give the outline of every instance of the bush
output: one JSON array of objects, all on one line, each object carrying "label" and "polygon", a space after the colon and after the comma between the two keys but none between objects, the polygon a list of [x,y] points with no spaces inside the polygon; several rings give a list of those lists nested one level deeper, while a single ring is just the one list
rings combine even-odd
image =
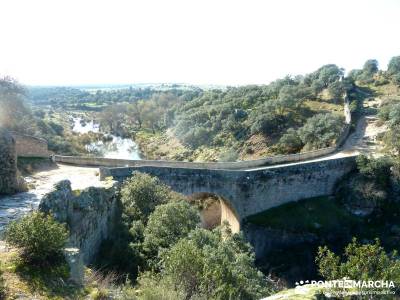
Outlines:
[{"label": "bush", "polygon": [[21,256],[25,262],[32,264],[46,265],[58,262],[62,256],[62,250],[66,243],[68,236],[68,232],[64,225],[59,223],[50,215],[46,215],[40,212],[35,212],[10,223],[6,229],[5,234],[6,241],[10,244],[20,249],[23,252]]},{"label": "bush", "polygon": [[352,241],[345,249],[343,258],[336,255],[326,247],[319,247],[318,253],[316,260],[319,268],[319,272],[326,280],[335,280],[346,277],[351,280],[362,280],[366,281],[373,280],[392,281],[396,283],[397,286],[400,281],[400,262],[397,258],[397,251],[388,255],[380,244],[379,240],[377,238],[374,244],[359,244],[354,237]]},{"label": "bush", "polygon": [[[138,286],[137,290],[129,287],[124,287],[121,299],[124,300],[140,299],[141,300],[172,300],[187,299],[183,291],[175,287],[172,282],[171,278],[157,274],[146,272],[141,275],[138,280]],[[189,298],[194,300],[207,299],[204,297],[202,298]]]},{"label": "bush", "polygon": [[279,152],[284,154],[297,153],[300,151],[303,146],[302,140],[301,140],[296,131],[292,128],[289,128],[286,133],[281,137],[277,146]]},{"label": "bush", "polygon": [[164,268],[162,275],[170,279],[175,290],[185,293],[185,299],[196,299],[198,294],[207,299],[259,299],[268,295],[272,290],[271,285],[267,282],[265,277],[255,268],[254,261],[254,256],[249,245],[245,243],[243,237],[239,235],[233,235],[227,230],[218,228],[210,232],[203,229],[196,229],[186,238],[180,240],[166,252],[163,254]]},{"label": "bush", "polygon": [[235,150],[231,149],[227,151],[220,154],[219,157],[218,161],[223,162],[233,162],[237,161],[237,160],[239,156],[237,152]]},{"label": "bush", "polygon": [[305,145],[306,150],[311,150],[323,148],[332,146],[338,137],[339,137],[344,125],[344,118],[338,115],[330,113],[325,114],[318,114],[307,120],[306,124],[301,128],[298,131],[299,136]]},{"label": "bush", "polygon": [[197,209],[188,203],[183,201],[172,202],[158,206],[150,216],[146,227],[144,231],[144,249],[155,258],[161,250],[166,249],[175,244],[178,240],[187,236],[191,230],[195,229],[200,222],[200,218]]},{"label": "bush", "polygon": [[175,198],[177,194],[173,192],[170,188],[161,182],[157,177],[153,177],[147,174],[135,172],[132,177],[125,181],[121,189],[121,202],[122,200],[124,215],[127,217],[129,224],[135,220],[139,220],[146,224],[149,216],[154,210],[156,206],[167,202]]},{"label": "bush", "polygon": [[364,155],[359,155],[356,160],[358,169],[361,174],[368,178],[372,179],[381,186],[386,187],[389,185],[392,164],[391,160],[386,157],[373,158],[369,158]]}]

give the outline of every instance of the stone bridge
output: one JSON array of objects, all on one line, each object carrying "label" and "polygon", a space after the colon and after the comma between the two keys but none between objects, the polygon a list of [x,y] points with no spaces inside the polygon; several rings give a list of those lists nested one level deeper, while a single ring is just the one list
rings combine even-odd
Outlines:
[{"label": "stone bridge", "polygon": [[214,194],[222,198],[221,202],[221,220],[227,220],[235,231],[239,230],[241,222],[247,217],[285,203],[302,199],[332,194],[336,181],[351,171],[355,168],[355,155],[329,159],[319,159],[314,161],[244,170],[199,169],[147,166],[111,168],[100,167],[100,179],[111,176],[116,180],[121,181],[130,176],[136,171],[147,173],[157,177],[174,190],[183,194],[193,196],[205,193]]}]

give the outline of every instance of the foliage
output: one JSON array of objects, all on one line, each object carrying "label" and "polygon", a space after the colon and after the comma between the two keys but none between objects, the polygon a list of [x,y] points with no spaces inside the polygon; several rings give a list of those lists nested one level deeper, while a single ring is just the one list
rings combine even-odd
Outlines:
[{"label": "foliage", "polygon": [[378,239],[376,239],[374,244],[360,244],[355,237],[352,241],[345,249],[343,257],[340,257],[336,255],[326,247],[319,247],[316,261],[319,267],[319,272],[326,280],[334,280],[346,277],[352,280],[362,280],[366,281],[371,280],[386,280],[398,283],[400,282],[400,262],[397,258],[397,253],[395,250],[392,254],[387,254],[381,245]]},{"label": "foliage", "polygon": [[[173,300],[186,299],[183,291],[175,287],[170,277],[165,276],[161,276],[157,274],[146,272],[141,275],[138,280],[137,290],[126,287],[123,291],[122,299],[131,300],[131,299],[146,300],[156,300],[160,299],[167,300]],[[193,300],[197,300],[204,299],[199,297],[200,298],[193,298]]]},{"label": "foliage", "polygon": [[389,184],[392,162],[390,159],[385,156],[377,158],[369,157],[363,155],[359,155],[356,160],[358,169],[361,174],[376,181],[379,185],[386,186]]},{"label": "foliage", "polygon": [[154,211],[149,217],[146,228],[144,230],[144,238],[143,247],[150,257],[158,257],[157,253],[159,253],[173,245],[180,239],[185,237],[200,224],[200,218],[197,209],[184,201],[176,201],[157,206]]},{"label": "foliage", "polygon": [[281,137],[278,144],[279,152],[284,154],[289,153],[297,153],[301,150],[304,145],[296,130],[292,128],[289,128],[285,134]]},{"label": "foliage", "polygon": [[24,101],[25,94],[25,90],[18,82],[13,79],[9,77],[0,78],[0,126],[8,129],[12,131],[21,132],[32,132],[34,124],[32,115],[30,110]]},{"label": "foliage", "polygon": [[388,75],[395,75],[400,74],[400,56],[395,56],[394,58],[393,56],[389,62],[387,70]]},{"label": "foliage", "polygon": [[239,156],[237,152],[235,150],[231,149],[227,151],[220,154],[219,157],[219,161],[224,162],[233,162],[237,161],[237,160]]},{"label": "foliage", "polygon": [[153,177],[147,174],[138,172],[134,172],[133,176],[125,181],[121,189],[121,199],[123,206],[123,212],[128,221],[131,222],[138,220],[146,224],[149,216],[154,210],[157,205],[162,204],[174,199],[177,195],[167,186],[162,183],[157,177]]},{"label": "foliage", "polygon": [[243,237],[238,235],[232,235],[226,228],[209,231],[202,229],[198,229],[192,232],[189,237],[180,240],[168,251],[164,253],[164,268],[162,275],[171,278],[173,284],[179,291],[183,291],[185,295],[185,299],[189,299],[197,295],[201,295],[208,299],[258,299],[262,296],[268,295],[271,291],[271,287],[266,281],[264,277],[254,266],[254,255],[251,251],[250,246],[244,242]]},{"label": "foliage", "polygon": [[[110,270],[117,270],[122,273],[130,275],[130,278],[135,279],[139,268],[148,268],[150,263],[157,255],[156,243],[167,244],[169,239],[175,235],[179,236],[180,232],[177,228],[180,224],[174,223],[175,217],[180,214],[184,218],[186,212],[192,217],[193,209],[185,207],[183,211],[177,211],[177,206],[182,209],[182,204],[175,204],[183,199],[184,197],[174,192],[157,178],[140,172],[135,172],[132,177],[126,180],[123,184],[120,191],[121,201],[122,219],[118,222],[113,239],[103,242],[97,264],[101,268],[105,267]],[[146,233],[147,237],[146,248],[144,250],[145,231],[148,221],[152,221],[150,226]],[[165,224],[161,226],[166,221],[163,213],[174,215],[168,220],[170,227]],[[153,217],[152,213],[160,206],[160,210]],[[176,232],[168,232],[167,227]],[[173,203],[168,206],[162,204]],[[183,221],[183,219],[177,219],[177,221]]]},{"label": "foliage", "polygon": [[34,212],[16,221],[11,222],[6,229],[5,236],[7,242],[16,247],[21,249],[22,253],[22,258],[28,263],[42,265],[51,264],[57,262],[62,255],[62,250],[68,238],[68,232],[65,226],[59,223],[50,215],[46,215],[40,212]]},{"label": "foliage", "polygon": [[332,146],[340,135],[343,128],[343,117],[332,113],[325,114],[318,114],[314,116],[307,120],[306,124],[298,130],[299,137],[305,145],[305,149],[310,150],[328,147]]}]

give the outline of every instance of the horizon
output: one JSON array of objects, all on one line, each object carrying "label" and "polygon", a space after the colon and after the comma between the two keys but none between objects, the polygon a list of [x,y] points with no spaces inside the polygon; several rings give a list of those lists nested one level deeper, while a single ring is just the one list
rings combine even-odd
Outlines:
[{"label": "horizon", "polygon": [[33,2],[22,0],[13,1],[7,0],[2,3],[3,11],[0,21],[1,28],[7,28],[2,37],[5,47],[0,47],[0,74],[11,76],[26,86],[93,86],[116,85],[164,84],[235,86],[254,84],[267,84],[276,79],[289,75],[307,74],[326,64],[335,64],[347,71],[360,68],[367,59],[378,59],[380,69],[385,70],[389,59],[400,54],[400,42],[396,37],[400,22],[396,15],[400,9],[400,2],[394,0],[374,1],[323,1],[311,0],[304,2],[286,0],[265,2],[256,0],[250,2],[221,0],[216,3],[209,0],[200,3],[176,0],[168,1],[152,0],[145,3],[119,0],[110,4],[106,1],[59,1],[41,0]]}]

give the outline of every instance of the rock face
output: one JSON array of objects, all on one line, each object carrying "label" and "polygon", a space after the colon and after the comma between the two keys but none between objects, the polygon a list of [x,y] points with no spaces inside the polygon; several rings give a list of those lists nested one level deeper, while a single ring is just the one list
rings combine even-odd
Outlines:
[{"label": "rock face", "polygon": [[17,168],[17,159],[16,154],[15,141],[11,134],[4,128],[0,128],[0,194],[10,194],[14,193],[18,191]]},{"label": "rock face", "polygon": [[116,186],[112,185],[105,187],[90,187],[82,191],[72,191],[70,181],[64,180],[54,186],[54,190],[43,197],[39,206],[39,210],[47,213],[51,213],[59,222],[67,224],[70,232],[68,247],[73,248],[79,248],[85,264],[92,262],[98,252],[101,242],[111,236],[117,213],[117,207]]}]

